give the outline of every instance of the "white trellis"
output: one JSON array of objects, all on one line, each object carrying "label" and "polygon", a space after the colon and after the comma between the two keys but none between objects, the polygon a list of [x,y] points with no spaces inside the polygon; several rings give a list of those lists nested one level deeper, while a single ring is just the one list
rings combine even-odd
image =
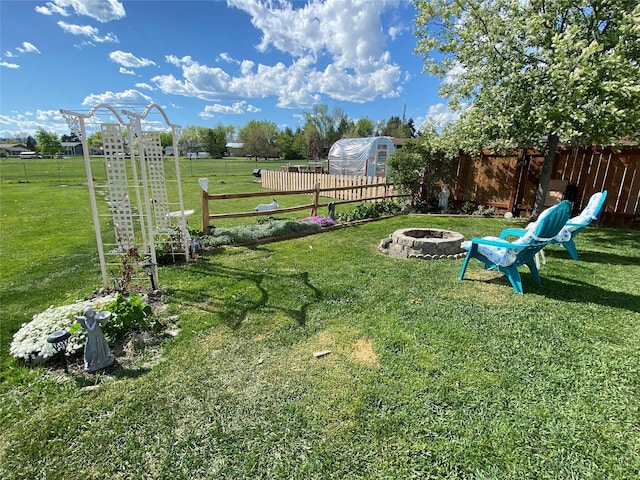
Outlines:
[{"label": "white trellis", "polygon": [[[183,198],[177,146],[181,131],[181,127],[170,123],[163,109],[155,104],[148,106],[142,114],[126,110],[122,110],[130,119],[130,125],[132,133],[136,138],[137,156],[139,160],[143,183],[149,187],[145,192],[145,200],[149,229],[149,236],[153,238],[155,243],[165,245],[169,250],[171,255],[183,255],[186,261],[190,260],[191,239],[187,229],[186,214]],[[171,202],[168,195],[162,148],[160,138],[160,131],[142,131],[142,123],[153,109],[157,109],[162,115],[167,125],[171,127],[176,179],[177,202]],[[174,219],[178,222],[176,228],[171,224]],[[174,206],[178,210],[171,211]],[[134,149],[132,157],[136,154]]]},{"label": "white trellis", "polygon": [[[177,187],[177,200],[170,202],[159,131],[143,131],[143,123],[150,123],[147,117],[152,109],[157,109],[171,129],[174,151],[177,151],[177,144],[180,134],[180,127],[170,123],[163,109],[155,104],[150,105],[141,113],[124,110],[119,112],[109,104],[99,104],[86,113],[61,110],[71,130],[82,142],[86,172],[103,283],[105,288],[109,287],[108,269],[122,272],[125,256],[133,252],[141,258],[135,270],[140,273],[142,264],[150,264],[153,283],[157,286],[157,269],[156,246],[168,240],[172,243],[169,247],[173,255],[183,255],[186,261],[190,260],[190,238],[187,231],[180,176],[178,157],[174,155]],[[100,128],[102,134],[104,165],[106,177],[106,191],[102,192],[103,186],[97,185],[93,178],[87,134],[87,123]],[[103,193],[109,207],[109,218],[113,225],[113,237],[109,232],[103,235],[101,219],[95,193]],[[171,223],[172,219],[178,219],[175,229]],[[129,117],[129,122],[124,121],[121,113]],[[177,212],[169,211],[174,205],[178,208]]]}]

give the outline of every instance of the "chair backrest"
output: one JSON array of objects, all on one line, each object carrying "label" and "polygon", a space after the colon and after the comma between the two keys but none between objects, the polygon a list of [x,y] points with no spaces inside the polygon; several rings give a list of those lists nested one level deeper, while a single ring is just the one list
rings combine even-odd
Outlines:
[{"label": "chair backrest", "polygon": [[596,219],[602,210],[607,196],[607,191],[605,191],[596,193],[591,196],[587,205],[579,215],[570,219],[567,227],[574,231],[578,228],[586,226]]},{"label": "chair backrest", "polygon": [[557,236],[568,221],[571,211],[571,205],[569,201],[565,200],[558,204],[547,209],[542,212],[536,222],[529,227],[524,235],[511,243],[518,245],[527,245],[527,247],[522,249],[517,250],[516,261],[518,264],[522,264],[529,260],[539,251]]}]

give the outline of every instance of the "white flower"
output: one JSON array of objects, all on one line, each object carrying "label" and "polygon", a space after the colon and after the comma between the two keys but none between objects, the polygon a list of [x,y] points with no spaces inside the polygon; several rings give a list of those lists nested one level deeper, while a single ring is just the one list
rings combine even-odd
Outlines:
[{"label": "white flower", "polygon": [[[78,301],[73,304],[57,307],[51,306],[41,313],[35,315],[31,321],[22,325],[20,329],[14,334],[10,347],[10,355],[27,360],[43,360],[54,356],[56,352],[51,344],[46,341],[47,337],[58,330],[69,330],[75,322],[75,316],[80,316],[86,307],[92,307],[97,310],[105,304],[115,299],[114,294],[97,299]],[[86,336],[83,329],[69,337],[66,353],[71,355],[83,348]]]}]

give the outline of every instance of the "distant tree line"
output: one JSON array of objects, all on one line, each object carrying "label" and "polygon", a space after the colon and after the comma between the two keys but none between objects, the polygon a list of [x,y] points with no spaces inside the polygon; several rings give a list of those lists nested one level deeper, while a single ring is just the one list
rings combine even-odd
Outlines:
[{"label": "distant tree line", "polygon": [[[413,119],[406,120],[404,116],[393,116],[387,120],[375,122],[366,117],[355,120],[349,118],[342,109],[336,107],[329,111],[328,105],[322,104],[313,107],[312,111],[303,113],[304,125],[295,129],[288,127],[281,129],[273,122],[266,120],[252,120],[238,130],[232,126],[225,126],[220,124],[213,128],[191,125],[182,128],[177,147],[181,155],[196,155],[200,152],[206,152],[213,158],[222,158],[227,152],[226,145],[230,142],[237,142],[243,144],[242,151],[243,155],[258,158],[280,157],[286,160],[308,159],[313,160],[326,157],[329,149],[338,139],[377,136],[385,136],[405,138],[415,138],[420,135],[416,130]],[[21,143],[25,143],[28,148],[46,155],[55,154],[63,150],[61,142],[80,141],[73,135],[63,135],[59,138],[53,133],[39,130],[35,138],[30,136],[25,139],[11,139]],[[92,133],[87,139],[91,151],[98,152],[102,150],[102,134],[99,130]],[[162,147],[173,146],[173,140],[171,132],[160,132]]]}]

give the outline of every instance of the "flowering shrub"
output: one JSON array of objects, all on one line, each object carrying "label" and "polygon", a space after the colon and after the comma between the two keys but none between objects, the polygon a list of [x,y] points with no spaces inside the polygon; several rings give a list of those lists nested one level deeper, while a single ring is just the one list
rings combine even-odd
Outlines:
[{"label": "flowering shrub", "polygon": [[225,245],[252,244],[263,238],[283,236],[299,232],[311,232],[319,230],[319,226],[314,223],[301,223],[294,221],[274,220],[267,223],[258,225],[246,225],[228,228],[216,228],[211,235],[204,235],[199,238],[199,242],[203,249],[215,248]]},{"label": "flowering shrub", "polygon": [[480,205],[472,214],[472,215],[479,216],[492,216],[495,214],[495,210],[493,207],[489,207],[482,205]]},{"label": "flowering shrub", "polygon": [[312,222],[317,224],[321,226],[322,227],[326,227],[336,225],[336,221],[329,217],[319,216],[311,216],[302,219],[301,222]]},{"label": "flowering shrub", "polygon": [[[10,355],[27,360],[44,360],[57,354],[52,345],[46,341],[47,337],[56,331],[61,330],[73,331],[72,328],[75,322],[75,316],[82,315],[85,308],[92,307],[96,310],[101,309],[106,303],[114,300],[116,296],[112,295],[90,300],[79,301],[73,304],[56,307],[51,306],[43,312],[35,315],[31,321],[22,325],[20,329],[14,334],[10,347]],[[87,333],[81,329],[69,337],[66,353],[70,355],[83,349]]]},{"label": "flowering shrub", "polygon": [[365,203],[357,204],[351,212],[339,213],[337,218],[341,221],[349,222],[372,218],[377,218],[383,215],[392,215],[398,213],[401,209],[400,205],[392,201],[382,201],[375,203]]}]

